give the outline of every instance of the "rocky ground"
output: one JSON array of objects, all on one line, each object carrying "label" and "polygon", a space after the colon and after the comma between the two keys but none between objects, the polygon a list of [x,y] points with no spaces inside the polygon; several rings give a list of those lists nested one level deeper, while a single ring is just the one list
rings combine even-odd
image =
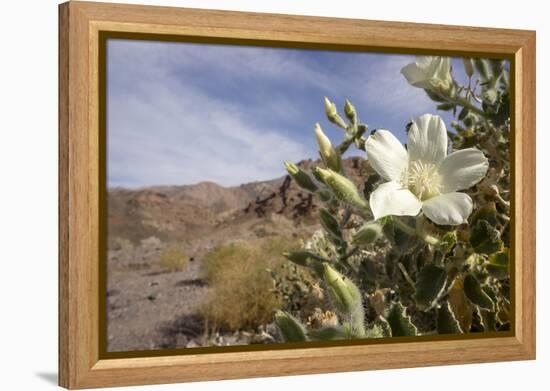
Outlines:
[{"label": "rocky ground", "polygon": [[[234,240],[247,240],[282,234],[302,234],[318,227],[318,204],[314,197],[298,188],[287,176],[269,181],[258,182],[227,188],[211,183],[201,183],[190,186],[157,187],[137,190],[111,189],[108,195],[107,324],[107,351],[129,351],[216,345],[228,345],[272,342],[275,332],[272,324],[250,332],[239,332],[212,333],[197,313],[197,309],[208,297],[208,288],[200,274],[200,265],[203,255],[218,244]],[[163,267],[159,261],[164,250],[175,244],[184,245],[189,263],[180,270],[173,271]],[[344,161],[346,170],[352,178],[360,178],[365,167],[363,159],[351,158]],[[306,168],[315,162],[303,161],[299,165]]]}]

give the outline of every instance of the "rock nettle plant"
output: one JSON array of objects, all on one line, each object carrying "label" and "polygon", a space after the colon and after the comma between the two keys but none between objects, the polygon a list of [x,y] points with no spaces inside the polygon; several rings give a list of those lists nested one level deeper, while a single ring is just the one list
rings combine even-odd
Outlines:
[{"label": "rock nettle plant", "polygon": [[[465,59],[463,64],[469,85],[460,85],[453,76],[450,58],[442,57],[421,57],[400,71],[412,86],[423,89],[437,105],[436,109],[452,112],[457,119],[450,124],[454,131],[448,131],[442,118],[432,114],[421,115],[408,124],[406,148],[390,131],[381,129],[368,133],[368,125],[360,120],[354,106],[346,99],[342,115],[334,103],[325,98],[325,107],[328,120],[344,131],[343,141],[334,147],[317,123],[315,130],[322,164],[307,171],[291,163],[285,163],[286,170],[301,188],[316,195],[324,205],[318,212],[322,230],[316,233],[303,249],[283,254],[293,263],[307,269],[318,279],[328,301],[327,321],[312,326],[298,309],[292,313],[278,311],[275,317],[282,339],[288,342],[434,334],[453,334],[510,329],[509,229],[510,203],[510,158],[509,89],[508,72],[503,60]],[[369,174],[360,185],[347,178],[341,158],[352,146],[366,153]]]}]

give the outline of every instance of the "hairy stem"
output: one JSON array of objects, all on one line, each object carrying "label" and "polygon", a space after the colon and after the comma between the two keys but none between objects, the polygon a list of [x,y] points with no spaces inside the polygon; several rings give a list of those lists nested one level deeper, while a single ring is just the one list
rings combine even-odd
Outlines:
[{"label": "hairy stem", "polygon": [[399,263],[397,264],[405,279],[411,286],[413,289],[414,290],[416,289],[416,285],[415,283],[410,276],[404,266],[401,262],[397,262]]},{"label": "hairy stem", "polygon": [[[428,244],[435,246],[439,246],[440,240],[433,236],[427,233],[423,228],[423,223],[422,221],[419,223],[417,218],[417,225],[416,229],[403,222],[399,217],[393,216],[392,220],[399,229],[407,234],[411,236],[417,236]],[[422,225],[419,227],[420,223]],[[421,219],[421,217],[418,218]]]}]

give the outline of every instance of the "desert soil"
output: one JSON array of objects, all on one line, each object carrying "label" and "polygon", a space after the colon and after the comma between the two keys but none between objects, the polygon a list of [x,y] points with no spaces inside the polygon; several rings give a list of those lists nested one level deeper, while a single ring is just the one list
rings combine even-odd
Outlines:
[{"label": "desert soil", "polygon": [[[107,350],[111,352],[191,347],[209,345],[228,345],[273,342],[273,324],[252,332],[236,332],[212,335],[197,313],[197,308],[208,298],[208,288],[200,274],[200,264],[204,255],[217,244],[238,240],[246,240],[281,234],[302,234],[318,227],[318,204],[314,197],[299,189],[288,176],[269,181],[252,183],[228,188],[206,182],[188,186],[166,186],[134,190],[122,189],[109,189],[108,196],[107,314]],[[175,243],[184,246],[189,259],[188,265],[181,270],[173,271],[163,268],[159,261],[163,250],[173,247]],[[346,171],[352,178],[360,178],[365,167],[361,158],[351,158],[344,161]],[[306,169],[315,161],[301,161],[299,165]]]}]

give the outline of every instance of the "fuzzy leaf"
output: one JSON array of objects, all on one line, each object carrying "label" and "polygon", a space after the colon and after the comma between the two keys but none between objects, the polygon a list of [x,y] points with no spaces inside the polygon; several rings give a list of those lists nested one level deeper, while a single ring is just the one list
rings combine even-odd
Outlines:
[{"label": "fuzzy leaf", "polygon": [[471,274],[467,274],[464,279],[464,293],[472,303],[484,309],[492,311],[494,310],[494,303],[493,301],[482,288],[480,282]]},{"label": "fuzzy leaf", "polygon": [[327,210],[322,207],[319,211],[321,225],[329,235],[331,239],[335,240],[337,243],[341,243],[343,241],[342,234],[339,224],[335,217]]},{"label": "fuzzy leaf", "polygon": [[474,212],[470,219],[470,225],[474,225],[480,220],[486,220],[489,224],[494,226],[498,223],[496,205],[494,202],[489,202],[484,205]]},{"label": "fuzzy leaf", "polygon": [[472,324],[473,313],[475,308],[474,306],[466,296],[463,287],[463,278],[458,276],[453,283],[449,292],[448,303],[449,301],[450,308],[460,324],[462,330],[469,332]]},{"label": "fuzzy leaf", "polygon": [[509,252],[507,248],[502,251],[498,252],[489,255],[488,259],[489,263],[487,266],[487,271],[494,277],[500,279],[504,279],[509,277]]},{"label": "fuzzy leaf", "polygon": [[501,240],[499,231],[486,220],[480,219],[472,226],[470,240],[471,245],[477,253],[484,254],[489,254],[502,250],[503,244]]},{"label": "fuzzy leaf", "polygon": [[307,335],[312,340],[320,341],[335,340],[345,339],[350,338],[344,327],[340,326],[327,326],[316,329],[310,330]]},{"label": "fuzzy leaf", "polygon": [[454,109],[456,108],[456,104],[450,103],[443,103],[436,106],[437,110],[445,111],[449,111]]},{"label": "fuzzy leaf", "polygon": [[406,314],[406,310],[401,303],[397,302],[392,306],[386,319],[390,326],[393,337],[398,336],[416,336],[418,333],[416,326],[412,323],[411,318]]},{"label": "fuzzy leaf", "polygon": [[385,223],[383,227],[383,232],[386,237],[392,245],[392,249],[402,254],[408,253],[415,247],[419,244],[418,238],[404,232],[397,227],[391,218],[387,218]]},{"label": "fuzzy leaf", "polygon": [[392,332],[391,327],[387,321],[383,317],[379,316],[375,320],[371,327],[366,330],[366,338],[377,338],[392,337]]},{"label": "fuzzy leaf", "polygon": [[447,301],[445,301],[437,311],[436,323],[436,327],[439,334],[459,334],[464,333],[455,315],[452,311]]},{"label": "fuzzy leaf", "polygon": [[307,339],[305,327],[295,318],[291,315],[282,311],[278,311],[275,316],[275,320],[282,337],[285,342],[305,342]]},{"label": "fuzzy leaf", "polygon": [[447,274],[446,270],[440,267],[430,264],[423,267],[417,275],[416,281],[415,302],[422,308],[431,308],[443,292],[447,281]]},{"label": "fuzzy leaf", "polygon": [[485,331],[495,331],[496,329],[496,314],[495,312],[479,308],[478,311],[484,330]]}]

